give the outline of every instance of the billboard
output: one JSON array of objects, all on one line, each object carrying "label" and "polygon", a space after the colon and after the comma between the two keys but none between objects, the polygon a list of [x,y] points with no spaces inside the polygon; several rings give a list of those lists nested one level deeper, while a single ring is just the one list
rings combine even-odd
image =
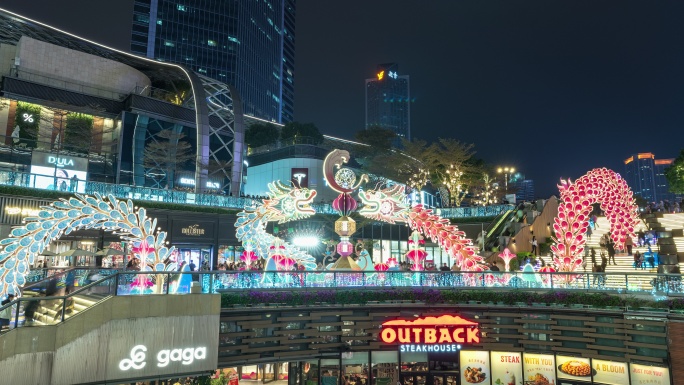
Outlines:
[{"label": "billboard", "polygon": [[32,180],[32,187],[43,189],[60,191],[85,193],[87,176],[88,162],[87,158],[82,158],[60,154],[46,153],[35,151],[32,154],[31,167],[30,171]]},{"label": "billboard", "polygon": [[590,359],[579,357],[557,355],[556,357],[557,371],[557,379],[563,379],[585,381],[591,382],[592,375],[596,373],[592,368]]},{"label": "billboard", "polygon": [[461,384],[478,384],[489,385],[491,384],[490,363],[489,361],[490,355],[488,351],[460,351],[460,362]]},{"label": "billboard", "polygon": [[503,352],[491,351],[491,376],[493,384],[512,385],[523,385],[522,353],[518,352]]},{"label": "billboard", "polygon": [[642,385],[646,384],[651,385],[671,385],[669,369],[664,367],[656,367],[637,364],[630,364],[631,382],[632,385]]},{"label": "billboard", "polygon": [[605,360],[592,359],[592,366],[594,370],[594,382],[603,384],[616,385],[629,384],[629,373],[628,364],[623,362],[603,361]]},{"label": "billboard", "polygon": [[523,367],[524,385],[534,385],[541,383],[555,384],[556,378],[555,358],[554,355],[544,354],[540,354],[524,353],[523,358]]}]

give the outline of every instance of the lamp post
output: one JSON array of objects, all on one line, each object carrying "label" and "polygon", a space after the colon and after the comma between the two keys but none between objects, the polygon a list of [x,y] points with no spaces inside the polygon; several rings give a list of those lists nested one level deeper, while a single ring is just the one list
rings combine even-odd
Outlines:
[{"label": "lamp post", "polygon": [[497,171],[499,174],[503,173],[505,177],[505,195],[508,192],[507,187],[509,175],[514,173],[515,172],[515,168],[506,166],[507,167],[499,167]]}]

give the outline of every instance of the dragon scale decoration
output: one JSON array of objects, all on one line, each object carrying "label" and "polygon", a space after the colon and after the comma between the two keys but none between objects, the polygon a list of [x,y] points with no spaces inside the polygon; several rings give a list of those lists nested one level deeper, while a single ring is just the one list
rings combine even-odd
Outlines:
[{"label": "dragon scale decoration", "polygon": [[48,206],[42,206],[37,216],[25,218],[26,224],[12,229],[9,237],[0,241],[0,245],[3,249],[0,253],[0,296],[10,293],[19,294],[19,287],[25,284],[30,265],[34,263],[35,256],[43,252],[47,246],[62,235],[81,229],[102,229],[119,235],[126,241],[145,243],[150,246],[145,254],[140,256],[146,270],[164,271],[175,267],[164,263],[165,259],[172,254],[175,248],[165,246],[166,232],[159,232],[155,235],[157,220],[147,217],[145,208],[135,208],[132,201],[118,201],[112,194],[104,198],[96,192],[94,197],[77,194],[71,198],[57,201]]},{"label": "dragon scale decoration", "polygon": [[364,206],[359,210],[359,214],[370,219],[391,223],[406,222],[411,229],[419,231],[433,241],[437,243],[446,251],[459,262],[462,271],[483,271],[484,259],[477,254],[471,240],[465,237],[465,233],[459,230],[457,226],[451,225],[448,219],[442,218],[420,205],[409,208],[406,202],[405,188],[399,184],[385,189],[363,191],[358,194]]},{"label": "dragon scale decoration", "polygon": [[[268,256],[270,246],[276,242],[276,237],[266,232],[266,226],[268,222],[284,223],[307,218],[315,214],[315,210],[310,205],[316,195],[316,191],[305,188],[290,187],[279,181],[268,184],[269,190],[268,197],[254,207],[245,209],[238,214],[238,218],[235,224],[237,239],[246,246],[248,242],[258,255],[264,257]],[[286,242],[281,242],[287,254],[299,264],[304,266],[308,269],[315,269],[316,265],[315,258],[297,247]]]}]

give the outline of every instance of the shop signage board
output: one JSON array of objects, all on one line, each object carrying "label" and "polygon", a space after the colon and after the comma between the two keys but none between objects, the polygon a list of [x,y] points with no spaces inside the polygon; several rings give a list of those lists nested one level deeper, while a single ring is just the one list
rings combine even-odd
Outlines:
[{"label": "shop signage board", "polygon": [[503,352],[491,351],[491,377],[493,385],[523,385],[523,380],[522,355],[520,352]]},{"label": "shop signage board", "polygon": [[444,315],[437,317],[425,317],[409,320],[400,319],[383,322],[380,337],[383,342],[389,344],[399,344],[399,352],[457,352],[465,344],[480,343],[480,331],[478,323],[464,319],[459,316]]},{"label": "shop signage board", "polygon": [[606,361],[602,360],[592,359],[592,366],[594,370],[594,375],[593,379],[595,383],[599,383],[609,385],[621,385],[629,383],[629,371],[628,364],[623,362]]},{"label": "shop signage board", "polygon": [[595,372],[591,365],[591,360],[587,358],[558,355],[557,354],[556,359],[557,379],[564,379],[582,381],[591,382],[592,376]]},{"label": "shop signage board", "polygon": [[54,154],[35,151],[32,153],[30,173],[33,174],[31,183],[37,188],[73,192],[85,193],[85,182],[87,179],[88,160],[84,158],[69,156],[61,154]]},{"label": "shop signage board", "polygon": [[460,353],[460,368],[461,384],[475,384],[490,385],[491,383],[490,360],[489,362],[490,352],[486,351],[474,351],[462,350]]},{"label": "shop signage board", "polygon": [[524,385],[542,383],[545,381],[550,384],[556,384],[556,374],[555,359],[554,355],[525,353],[523,355],[523,367]]},{"label": "shop signage board", "polygon": [[671,385],[669,368],[658,367],[636,364],[630,364],[630,369],[631,385]]},{"label": "shop signage board", "polygon": [[309,168],[291,168],[291,181],[295,187],[305,188],[309,188]]},{"label": "shop signage board", "polygon": [[214,235],[214,230],[215,222],[179,220],[173,220],[172,235],[174,241],[179,239],[188,240],[207,240],[213,243]]}]

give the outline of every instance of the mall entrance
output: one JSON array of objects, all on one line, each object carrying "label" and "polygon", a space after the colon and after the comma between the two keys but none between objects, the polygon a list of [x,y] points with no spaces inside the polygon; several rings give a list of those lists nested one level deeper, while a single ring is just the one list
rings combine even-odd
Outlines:
[{"label": "mall entrance", "polygon": [[192,261],[195,265],[195,271],[206,270],[211,270],[213,259],[213,245],[177,244],[176,247],[178,251],[177,263],[180,265],[183,261],[186,265],[190,265]]}]

